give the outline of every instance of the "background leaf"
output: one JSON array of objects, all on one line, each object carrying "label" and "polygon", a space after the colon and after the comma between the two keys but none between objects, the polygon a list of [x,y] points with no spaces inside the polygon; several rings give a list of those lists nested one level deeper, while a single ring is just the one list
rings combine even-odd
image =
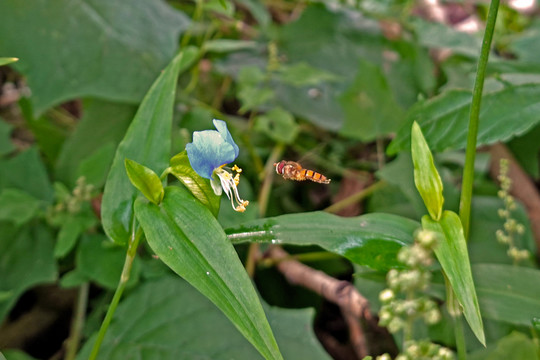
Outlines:
[{"label": "background leaf", "polygon": [[53,189],[51,184],[45,167],[36,148],[32,147],[11,158],[0,160],[0,189],[9,187],[18,189],[26,192],[32,196],[48,203],[52,201],[53,197]]},{"label": "background leaf", "polygon": [[41,206],[42,202],[25,192],[17,189],[6,188],[0,191],[0,221],[11,221],[17,226],[18,226],[27,222],[31,219],[36,216]]},{"label": "background leaf", "polygon": [[400,265],[395,256],[402,246],[413,242],[413,232],[421,226],[415,221],[394,215],[386,214],[368,214],[352,218],[345,218],[322,212],[310,212],[312,213],[291,214],[245,222],[238,226],[226,229],[229,239],[233,242],[264,242],[297,245],[317,245],[328,251],[344,256],[356,264],[367,266],[380,270],[384,270]]},{"label": "background leaf", "polygon": [[532,318],[539,316],[540,302],[540,271],[536,269],[519,267],[511,265],[493,264],[475,264],[472,268],[483,316],[492,319],[506,322],[518,325],[530,326]]},{"label": "background leaf", "polygon": [[173,103],[178,74],[189,67],[198,55],[198,50],[190,47],[183,50],[176,56],[151,87],[144,99],[124,138],[118,147],[105,188],[102,203],[102,220],[105,231],[112,240],[118,243],[125,243],[129,235],[133,213],[133,201],[138,191],[131,185],[124,168],[124,159],[128,158],[144,164],[160,173],[166,168],[170,152]]},{"label": "background leaf", "polygon": [[[449,149],[463,149],[466,144],[466,136],[468,129],[468,118],[471,99],[471,92],[462,90],[452,90],[428,100],[420,102],[409,111],[405,123],[387,150],[390,154],[394,154],[404,149],[410,145],[409,129],[413,121],[417,121],[432,151],[439,152]],[[540,84],[528,84],[519,86],[511,86],[483,95],[478,134],[478,146],[489,144],[499,141],[506,141],[529,130],[540,121]]]},{"label": "background leaf", "polygon": [[61,149],[55,168],[55,174],[58,179],[73,186],[79,176],[84,174],[87,178],[87,182],[99,186],[104,184],[96,181],[91,181],[92,177],[80,168],[84,166],[82,162],[93,156],[104,148],[113,148],[108,158],[103,159],[104,164],[98,167],[104,167],[107,173],[114,157],[114,152],[118,144],[122,139],[128,127],[136,112],[136,107],[132,105],[111,102],[95,99],[84,99],[83,104],[83,115],[74,131],[66,140]]},{"label": "background leaf", "polygon": [[21,294],[26,290],[37,284],[54,282],[57,278],[57,270],[53,255],[53,242],[51,233],[46,227],[38,223],[31,227],[25,227],[18,229],[14,226],[5,222],[0,222],[0,264],[0,274],[2,274],[2,281],[0,281],[0,323]]},{"label": "background leaf", "polygon": [[[121,303],[117,311],[118,315],[113,322],[105,339],[100,353],[103,358],[111,360],[133,358],[143,358],[147,360],[205,359],[222,360],[228,359],[249,360],[263,358],[247,342],[213,304],[185,282],[171,276],[167,276],[144,284]],[[291,310],[266,307],[266,312],[284,356],[288,359],[304,359],[321,360],[329,358],[317,341],[311,327],[313,311],[309,309],[299,309]],[[80,353],[78,359],[87,359],[93,339],[91,339]]]},{"label": "background leaf", "polygon": [[171,58],[176,50],[179,33],[188,27],[189,21],[182,13],[175,11],[164,2],[137,0],[128,7],[122,6],[122,1],[85,0],[74,3],[67,0],[60,0],[53,3],[43,0],[30,3],[13,0],[8,0],[0,2],[0,53],[12,54],[22,59],[13,65],[25,75],[32,90],[32,100],[36,114],[40,114],[48,108],[68,99],[86,96],[93,96],[118,101],[136,103],[141,99],[154,79]]},{"label": "background leaf", "polygon": [[3,155],[10,152],[14,150],[15,148],[14,144],[11,142],[10,135],[12,131],[12,125],[5,122],[0,117],[0,155]]},{"label": "background leaf", "polygon": [[281,359],[280,353],[250,280],[245,271],[234,249],[217,221],[206,207],[202,206],[185,188],[169,187],[165,191],[165,196],[160,206],[138,199],[135,204],[136,215],[143,229],[149,245],[164,263],[189,282],[221,309],[226,316],[231,320],[242,334],[268,359]]}]

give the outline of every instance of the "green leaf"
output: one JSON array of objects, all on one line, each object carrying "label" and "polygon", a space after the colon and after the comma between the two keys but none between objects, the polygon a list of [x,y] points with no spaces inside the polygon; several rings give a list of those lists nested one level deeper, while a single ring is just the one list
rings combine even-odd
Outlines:
[{"label": "green leaf", "polygon": [[442,214],[444,201],[443,192],[443,184],[438,172],[434,164],[433,157],[420,128],[415,121],[412,126],[411,135],[412,139],[411,148],[412,157],[414,168],[414,181],[417,189],[421,196],[430,215],[433,220],[439,220]]},{"label": "green leaf", "polygon": [[440,221],[435,221],[427,215],[422,218],[422,225],[424,229],[432,231],[436,233],[439,239],[438,244],[435,249],[435,253],[439,262],[455,293],[457,299],[462,308],[465,318],[469,324],[473,332],[481,343],[485,346],[485,338],[482,320],[479,306],[472,275],[464,232],[458,215],[450,211],[444,211]]},{"label": "green leaf", "polygon": [[[123,267],[126,255],[124,248],[110,242],[102,235],[95,234],[93,235],[83,235],[80,242],[76,256],[76,272],[78,272],[80,277],[84,277],[110,290],[116,289]],[[131,287],[137,283],[140,271],[140,259],[136,257],[133,262],[133,266],[127,286]]]},{"label": "green leaf", "polygon": [[[2,360],[37,360],[24,352],[20,350],[14,349],[7,349],[2,351],[6,358]],[[0,359],[2,359],[1,355],[3,354],[1,352],[0,354]]]},{"label": "green leaf", "polygon": [[19,60],[18,58],[10,57],[1,57],[0,60],[0,66],[6,65],[17,61]]},{"label": "green leaf", "polygon": [[497,341],[497,343],[487,349],[483,349],[468,355],[466,359],[473,360],[485,360],[483,359],[496,360],[518,359],[523,360],[538,360],[540,357],[540,352],[537,345],[534,340],[531,339],[522,333],[515,331]]},{"label": "green leaf", "polygon": [[14,150],[16,148],[15,147],[11,141],[10,137],[13,126],[12,125],[1,120],[1,117],[0,120],[0,155],[3,155],[8,153]]},{"label": "green leaf", "polygon": [[273,109],[262,115],[257,116],[255,119],[255,129],[268,135],[272,139],[277,142],[282,142],[287,144],[291,144],[295,141],[300,129],[291,113],[278,107]]},{"label": "green leaf", "polygon": [[110,142],[102,146],[87,157],[78,164],[76,174],[76,179],[83,177],[85,178],[87,184],[91,184],[100,189],[104,184],[115,154],[116,145]]},{"label": "green leaf", "polygon": [[159,172],[166,168],[170,152],[171,131],[173,107],[177,78],[179,73],[187,69],[197,57],[199,52],[196,48],[190,47],[180,52],[160,75],[146,95],[129,128],[124,138],[118,147],[105,187],[102,203],[102,219],[104,230],[113,241],[122,244],[126,242],[131,232],[133,213],[133,202],[138,191],[130,183],[124,167],[124,160],[128,158],[151,167]]},{"label": "green leaf", "polygon": [[156,173],[150,169],[132,160],[125,158],[125,166],[127,174],[132,184],[150,201],[157,205],[162,201],[164,193],[163,186],[160,179]]},{"label": "green leaf", "polygon": [[[83,175],[87,174],[78,170],[83,167],[82,162],[93,156],[104,146],[113,146],[113,153],[109,158],[105,159],[107,172],[112,162],[117,145],[122,140],[128,127],[136,112],[136,107],[132,105],[117,103],[94,99],[87,99],[83,101],[83,115],[75,130],[66,140],[57,159],[55,174],[57,178],[65,183],[73,186],[79,175]],[[96,184],[87,178],[88,183]]]},{"label": "green leaf", "polygon": [[220,205],[220,197],[215,194],[208,179],[204,179],[195,172],[191,166],[185,150],[171,158],[169,172],[177,178],[193,195],[196,198],[211,211],[214,216],[218,216]]},{"label": "green leaf", "polygon": [[249,10],[261,27],[265,27],[269,25],[272,20],[268,10],[266,9],[265,4],[257,0],[238,0],[237,3],[241,4]]},{"label": "green leaf", "polygon": [[360,60],[356,75],[353,82],[343,93],[338,100],[343,108],[345,117],[345,121],[340,131],[342,135],[358,139],[364,141],[371,141],[381,136],[397,131],[403,115],[403,111],[397,103],[390,88],[385,76],[379,66],[374,65],[367,61]]},{"label": "green leaf", "polygon": [[48,108],[68,99],[92,96],[123,102],[138,103],[155,78],[171,58],[177,48],[179,33],[188,27],[189,21],[185,15],[173,9],[164,2],[138,0],[127,4],[117,0],[106,1],[86,0],[75,3],[65,0],[53,2],[39,1],[32,4],[15,0],[8,0],[0,2],[0,53],[11,53],[22,59],[13,66],[24,74],[32,91],[32,100],[35,112],[39,115]]},{"label": "green leaf", "polygon": [[[101,357],[108,360],[133,359],[156,360],[199,359],[225,360],[229,359],[242,360],[257,360],[262,358],[215,306],[187,283],[169,275],[143,284],[120,303],[115,320],[111,325],[100,350]],[[323,350],[312,330],[312,321],[314,314],[313,309],[282,309],[265,306],[266,312],[285,358],[295,359],[325,360],[330,358]],[[83,348],[77,359],[87,359],[95,337],[92,337]]]},{"label": "green leaf", "polygon": [[299,245],[317,245],[328,251],[344,256],[356,264],[367,266],[380,270],[385,270],[400,265],[395,256],[402,246],[413,242],[413,233],[420,225],[415,221],[389,214],[368,214],[352,218],[344,218],[322,212],[305,213],[285,215],[246,222],[236,227],[226,229],[229,239],[234,242],[262,242]]},{"label": "green leaf", "polygon": [[428,21],[416,17],[411,20],[411,24],[416,29],[415,34],[418,38],[419,43],[428,48],[443,49],[450,49],[454,54],[458,54],[470,57],[476,59],[480,51],[481,45],[481,38],[463,31],[460,31],[452,27],[440,23]]},{"label": "green leaf", "polygon": [[13,222],[17,227],[27,222],[36,216],[41,206],[41,201],[28,194],[29,193],[16,189],[8,188],[0,191],[0,221],[8,221]]},{"label": "green leaf", "polygon": [[[468,119],[471,100],[471,91],[451,90],[431,99],[417,103],[408,113],[406,122],[388,148],[388,153],[394,154],[408,147],[410,143],[409,129],[414,121],[418,122],[424,135],[429,141],[431,151],[440,152],[450,149],[463,149],[466,145],[466,136],[468,129]],[[478,146],[489,144],[499,141],[503,142],[528,131],[540,121],[538,114],[540,110],[540,84],[527,84],[518,86],[509,86],[497,91],[488,93],[483,96],[478,133]]]},{"label": "green leaf", "polygon": [[41,159],[40,155],[35,147],[31,148],[18,154],[14,157],[0,161],[0,190],[8,187],[22,190],[34,197],[49,203],[53,200],[53,188],[49,180],[49,176]]},{"label": "green leaf", "polygon": [[502,321],[516,325],[530,326],[533,318],[539,316],[540,302],[540,270],[531,268],[518,267],[513,265],[491,264],[474,264],[472,268],[479,300],[482,309],[482,313],[485,318]]},{"label": "green leaf", "polygon": [[59,231],[54,251],[54,257],[61,258],[68,254],[74,247],[78,238],[83,232],[97,223],[97,220],[94,216],[90,217],[82,215],[68,215],[68,217],[63,221]]},{"label": "green leaf", "polygon": [[226,316],[233,322],[238,329],[257,349],[266,359],[278,359],[282,358],[255,291],[234,249],[217,221],[208,209],[202,205],[185,188],[167,187],[164,198],[160,206],[137,199],[135,203],[136,215],[143,229],[149,245],[164,263],[189,282],[221,309]]},{"label": "green leaf", "polygon": [[57,278],[56,263],[53,256],[53,239],[48,228],[38,223],[31,227],[23,227],[19,229],[9,223],[1,222],[0,227],[0,269],[1,278],[0,285],[0,322],[2,321],[21,294],[26,290],[37,284],[54,282]]}]

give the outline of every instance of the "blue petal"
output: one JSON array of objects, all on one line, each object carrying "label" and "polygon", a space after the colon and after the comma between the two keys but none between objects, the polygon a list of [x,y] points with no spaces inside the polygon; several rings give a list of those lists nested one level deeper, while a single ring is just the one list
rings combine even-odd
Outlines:
[{"label": "blue petal", "polygon": [[203,178],[211,179],[213,171],[220,166],[234,161],[238,155],[239,149],[232,139],[224,121],[218,120],[214,120],[214,124],[219,131],[211,130],[199,131],[193,133],[193,142],[186,145],[188,158],[193,169]]},{"label": "blue petal", "polygon": [[233,160],[229,161],[230,162],[237,158],[239,153],[239,149],[235,142],[234,141],[227,127],[226,122],[222,120],[215,119],[214,118],[213,123],[217,130],[226,142],[232,146],[234,150],[235,154],[235,156]]}]

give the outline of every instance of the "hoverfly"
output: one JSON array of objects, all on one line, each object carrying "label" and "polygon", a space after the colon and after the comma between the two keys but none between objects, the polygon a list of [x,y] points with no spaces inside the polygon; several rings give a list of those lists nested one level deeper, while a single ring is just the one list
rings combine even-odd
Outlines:
[{"label": "hoverfly", "polygon": [[310,180],[314,182],[325,184],[328,184],[332,181],[325,176],[319,173],[312,170],[302,168],[302,167],[299,163],[292,161],[287,161],[283,160],[277,163],[274,163],[275,169],[277,174],[281,175],[285,179],[289,179],[299,181]]}]

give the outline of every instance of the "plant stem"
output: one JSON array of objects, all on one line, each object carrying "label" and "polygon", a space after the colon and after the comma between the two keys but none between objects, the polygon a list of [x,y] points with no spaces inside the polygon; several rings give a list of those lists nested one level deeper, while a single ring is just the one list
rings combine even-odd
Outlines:
[{"label": "plant stem", "polygon": [[478,62],[469,119],[469,127],[467,139],[466,158],[463,174],[462,189],[460,201],[460,217],[464,230],[465,238],[468,238],[470,218],[473,182],[474,176],[474,164],[475,160],[480,108],[483,90],[485,74],[489,56],[497,14],[500,0],[492,0],[489,9],[484,36],[482,44],[480,56]]},{"label": "plant stem", "polygon": [[[261,218],[265,216],[273,178],[272,172],[273,164],[282,154],[284,150],[284,144],[278,142],[274,147],[267,161],[262,173],[264,177],[260,192],[258,197],[259,215]],[[249,247],[248,254],[246,260],[246,271],[251,278],[253,278],[255,271],[255,266],[258,259],[259,249],[259,244],[255,243],[251,243]]]},{"label": "plant stem", "polygon": [[80,341],[82,331],[85,320],[85,316],[87,305],[89,289],[89,284],[84,282],[79,288],[76,304],[71,326],[69,338],[67,342],[65,360],[74,360],[76,356]]},{"label": "plant stem", "polygon": [[386,185],[386,182],[380,181],[372,185],[339,201],[324,209],[325,212],[336,213],[345,208],[355,203],[360,201],[372,193],[376,190]]},{"label": "plant stem", "polygon": [[458,358],[458,360],[466,360],[466,347],[463,326],[463,319],[462,315],[457,317],[453,317],[454,323],[454,334],[456,342],[456,346]]},{"label": "plant stem", "polygon": [[132,266],[136,253],[139,241],[142,235],[142,228],[139,228],[136,232],[133,229],[131,238],[129,242],[125,260],[119,283],[105,317],[99,331],[97,338],[90,355],[89,360],[96,360],[101,344],[110,324],[130,276]]}]

